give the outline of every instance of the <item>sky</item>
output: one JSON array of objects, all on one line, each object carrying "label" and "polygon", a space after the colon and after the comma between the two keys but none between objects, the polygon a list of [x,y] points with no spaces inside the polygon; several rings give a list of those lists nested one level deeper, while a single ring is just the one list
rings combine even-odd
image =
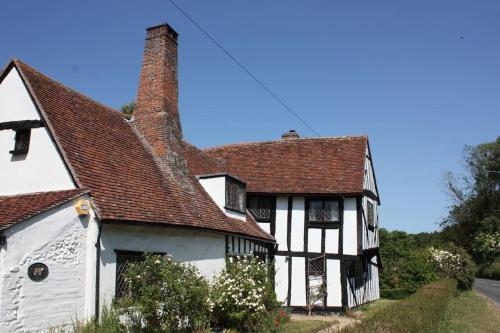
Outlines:
[{"label": "sky", "polygon": [[[436,230],[451,203],[441,185],[445,171],[463,172],[463,147],[495,140],[500,133],[500,2],[487,0],[351,1],[207,1],[175,0],[179,5],[322,136],[368,135],[381,199],[380,222],[382,227],[415,232]],[[201,148],[230,143],[279,139],[282,133],[295,128],[303,138],[315,135],[291,115],[230,60],[167,1],[33,1],[17,0],[3,3],[0,13],[0,67],[5,66],[11,58],[18,58],[58,81],[103,103],[116,108],[135,99],[144,44],[145,28],[167,22],[179,33],[179,79],[181,120],[185,139]]]}]

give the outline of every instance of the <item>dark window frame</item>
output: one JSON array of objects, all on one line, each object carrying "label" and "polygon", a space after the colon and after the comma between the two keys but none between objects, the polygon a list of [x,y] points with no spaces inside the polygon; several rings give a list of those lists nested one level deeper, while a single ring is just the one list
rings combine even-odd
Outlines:
[{"label": "dark window frame", "polygon": [[[230,176],[225,176],[225,203],[224,208],[231,211],[243,214],[246,214],[246,184],[238,179]],[[239,188],[240,193],[237,193],[239,205],[239,207],[235,207],[234,202],[231,202],[231,198],[230,191],[235,188]],[[239,198],[239,196],[240,195],[243,197]]]},{"label": "dark window frame", "polygon": [[[308,276],[325,276],[326,274],[326,258],[325,256],[322,256],[318,257],[312,257],[308,258],[307,262],[308,266],[307,265],[308,272]],[[315,266],[317,266],[316,262],[320,262],[319,267],[321,269],[315,269]]]},{"label": "dark window frame", "polygon": [[[115,274],[115,298],[117,299],[123,297],[124,293],[126,292],[124,282],[124,278],[123,274],[126,268],[120,267],[131,262],[141,262],[145,260],[145,254],[150,253],[154,255],[167,255],[167,253],[155,252],[143,252],[139,251],[119,250],[115,250],[116,257]],[[125,259],[129,259],[124,262],[122,261]],[[135,258],[138,260],[129,260]]]},{"label": "dark window frame", "polygon": [[[276,203],[276,199],[274,196],[256,195],[248,195],[247,198],[247,208],[251,214],[257,222],[268,223],[272,222],[273,216],[275,209]],[[253,200],[257,200],[259,206],[264,200],[269,200],[268,204],[269,208],[262,208],[258,207],[256,208],[252,207],[251,202]],[[255,209],[262,210],[269,210],[268,216],[264,217],[256,213]]]},{"label": "dark window frame", "polygon": [[[323,224],[327,225],[332,224],[339,224],[341,219],[341,199],[337,197],[311,197],[306,199],[306,222],[311,226],[316,224],[320,225]],[[331,201],[337,205],[337,219],[327,220],[323,219],[323,220],[310,220],[311,208],[311,202],[315,202],[320,200],[322,203],[322,210],[324,211],[325,201]]]},{"label": "dark window frame", "polygon": [[374,206],[368,199],[367,201],[367,223],[369,228],[373,230],[376,226],[375,225]]},{"label": "dark window frame", "polygon": [[31,132],[31,128],[20,128],[15,130],[16,131],[15,138],[15,142],[14,149],[9,152],[10,154],[15,155],[24,155],[28,153],[30,144]]}]

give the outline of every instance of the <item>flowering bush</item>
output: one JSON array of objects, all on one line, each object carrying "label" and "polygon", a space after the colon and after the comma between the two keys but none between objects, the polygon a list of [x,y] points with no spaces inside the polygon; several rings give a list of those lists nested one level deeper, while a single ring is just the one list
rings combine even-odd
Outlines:
[{"label": "flowering bush", "polygon": [[130,264],[125,274],[128,287],[126,296],[115,301],[115,307],[120,315],[124,318],[131,332],[199,332],[204,330],[208,327],[210,313],[209,298],[209,284],[194,266],[174,261],[165,256],[147,254],[145,261]]},{"label": "flowering bush", "polygon": [[437,269],[438,272],[445,277],[449,278],[453,278],[457,280],[457,288],[466,290],[471,288],[475,275],[475,265],[469,255],[462,249],[457,248],[454,252],[438,249],[430,247],[428,252],[428,262]]},{"label": "flowering bush", "polygon": [[500,255],[500,232],[488,233],[479,232],[474,238],[472,244],[472,249],[475,257],[482,262],[490,262]]},{"label": "flowering bush", "polygon": [[211,296],[211,304],[213,312],[213,322],[215,327],[235,329],[240,332],[273,332],[278,330],[288,317],[285,311],[280,311],[280,305],[277,301],[270,276],[270,267],[253,256],[229,257],[226,262],[226,267],[214,280]]}]

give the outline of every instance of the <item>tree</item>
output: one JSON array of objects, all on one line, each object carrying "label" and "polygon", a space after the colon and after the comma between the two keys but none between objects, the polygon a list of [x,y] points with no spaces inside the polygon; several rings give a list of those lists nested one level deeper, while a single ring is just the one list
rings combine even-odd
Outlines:
[{"label": "tree", "polygon": [[451,241],[467,250],[479,264],[487,258],[491,261],[491,256],[486,256],[473,249],[481,248],[477,243],[481,234],[494,234],[500,232],[500,136],[493,142],[485,143],[474,146],[466,146],[464,150],[464,159],[467,172],[460,180],[450,172],[447,174],[445,187],[453,201],[448,215],[441,223],[443,239]]}]

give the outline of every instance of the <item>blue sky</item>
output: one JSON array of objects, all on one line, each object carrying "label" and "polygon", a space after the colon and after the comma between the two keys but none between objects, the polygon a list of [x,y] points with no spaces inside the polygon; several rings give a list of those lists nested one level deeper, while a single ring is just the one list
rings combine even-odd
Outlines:
[{"label": "blue sky", "polygon": [[[383,227],[413,232],[435,230],[437,222],[446,214],[449,201],[441,186],[442,173],[447,170],[461,171],[462,146],[494,140],[500,133],[500,1],[426,1],[190,1],[176,1],[257,76],[277,93],[317,131],[324,136],[369,134],[382,203],[380,216]],[[166,1],[19,1],[3,3],[0,15],[1,46],[0,66],[4,66],[13,56],[21,59],[49,76],[106,104],[116,107],[135,99],[146,27],[167,22],[179,32],[179,52],[180,106],[184,135],[187,140],[202,147],[238,142],[277,139],[281,133],[293,128],[303,136],[313,136],[311,132],[289,114],[237,67]]]}]

